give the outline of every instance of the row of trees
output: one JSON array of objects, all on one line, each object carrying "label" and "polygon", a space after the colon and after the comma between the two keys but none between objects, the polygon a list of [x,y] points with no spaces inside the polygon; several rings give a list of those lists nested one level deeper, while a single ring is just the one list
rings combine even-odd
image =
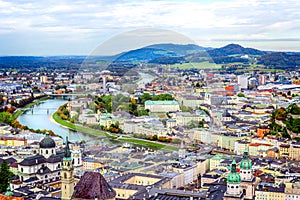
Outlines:
[{"label": "row of trees", "polygon": [[153,95],[152,96],[148,93],[145,93],[139,97],[138,102],[143,105],[144,105],[145,101],[150,100],[155,101],[162,100],[160,101],[169,100],[174,100],[173,96],[171,94],[167,94]]},{"label": "row of trees", "polygon": [[171,138],[164,136],[152,135],[154,136],[150,135],[151,136],[144,134],[135,133],[132,135],[136,138],[138,138],[154,141],[165,142],[169,143],[180,144],[181,142],[181,140],[177,138]]},{"label": "row of trees", "polygon": [[119,123],[115,123],[117,124],[112,124],[108,127],[106,127],[102,125],[98,124],[90,124],[86,125],[89,126],[91,128],[101,130],[108,131],[112,133],[123,133],[123,130],[119,127]]},{"label": "row of trees", "polygon": [[61,119],[66,120],[70,120],[70,114],[68,109],[67,108],[67,104],[63,104],[65,105],[60,106],[57,111],[57,113]]}]

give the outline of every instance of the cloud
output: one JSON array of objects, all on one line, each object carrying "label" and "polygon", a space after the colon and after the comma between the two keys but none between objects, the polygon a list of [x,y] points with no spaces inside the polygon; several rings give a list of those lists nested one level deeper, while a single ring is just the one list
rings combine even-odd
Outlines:
[{"label": "cloud", "polygon": [[[119,0],[100,0],[96,1],[92,0],[67,0],[57,1],[53,0],[47,1],[16,1],[0,0],[0,34],[17,33],[24,33],[32,36],[33,41],[36,35],[47,37],[56,38],[58,43],[64,43],[65,39],[75,41],[77,38],[77,45],[82,45],[81,40],[88,40],[89,48],[93,48],[92,43],[99,43],[104,41],[112,35],[139,28],[160,28],[177,31],[186,34],[193,39],[201,41],[205,40],[212,41],[218,39],[231,40],[238,39],[242,40],[259,39],[298,38],[297,33],[300,29],[300,2],[297,0],[252,0],[244,1],[240,0],[214,1],[209,2],[207,1],[165,0],[159,1],[155,0],[145,1]],[[1,51],[4,51],[4,47],[2,47]]]}]

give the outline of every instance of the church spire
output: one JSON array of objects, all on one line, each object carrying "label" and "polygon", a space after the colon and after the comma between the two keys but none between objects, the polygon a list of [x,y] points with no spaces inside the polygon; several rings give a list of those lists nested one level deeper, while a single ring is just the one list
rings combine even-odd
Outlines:
[{"label": "church spire", "polygon": [[66,137],[65,148],[64,158],[62,160],[61,180],[61,185],[62,183],[61,190],[61,199],[64,200],[70,200],[74,191],[74,174],[73,172],[74,170],[72,162],[71,151],[70,152],[68,137]]},{"label": "church spire", "polygon": [[65,150],[64,158],[65,157],[66,158],[70,158],[71,156],[71,152],[70,151],[68,137],[66,137]]}]

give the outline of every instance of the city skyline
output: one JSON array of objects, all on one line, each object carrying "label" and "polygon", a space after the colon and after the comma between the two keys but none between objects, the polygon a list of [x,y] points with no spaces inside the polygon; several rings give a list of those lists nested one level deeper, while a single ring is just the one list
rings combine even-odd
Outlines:
[{"label": "city skyline", "polygon": [[203,1],[144,1],[140,2],[132,1],[65,1],[58,3],[51,1],[44,2],[30,1],[0,1],[1,20],[0,25],[0,55],[88,55],[100,45],[115,36],[125,32],[143,29],[161,29],[180,33],[201,46],[210,47],[220,47],[230,43],[237,43],[246,47],[257,48],[263,50],[288,51],[300,51],[300,39],[297,33],[300,27],[299,12],[300,2],[293,0],[282,2],[273,0],[269,1],[255,0],[246,1],[232,0],[220,0],[211,2]]}]

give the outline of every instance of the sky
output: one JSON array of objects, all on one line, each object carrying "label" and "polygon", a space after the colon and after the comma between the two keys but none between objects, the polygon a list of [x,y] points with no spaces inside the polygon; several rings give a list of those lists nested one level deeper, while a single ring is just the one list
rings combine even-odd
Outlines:
[{"label": "sky", "polygon": [[[251,47],[263,50],[288,51],[300,51],[300,0],[209,0],[141,0],[137,1],[127,0],[49,0],[45,1],[35,0],[0,0],[0,55],[88,55],[102,47],[104,54],[112,54],[125,49],[132,44],[139,43],[135,46],[140,47],[139,37],[126,37],[127,33],[146,34],[148,38],[150,33],[160,34],[171,33],[171,37],[161,37],[161,43],[167,43],[175,35],[186,39],[177,39],[182,43],[195,43],[201,46],[210,47],[219,47],[232,43],[240,44],[246,47]],[[116,43],[120,37],[124,38],[121,47]],[[115,50],[107,50],[112,44]],[[150,43],[159,41],[149,39]]]}]

